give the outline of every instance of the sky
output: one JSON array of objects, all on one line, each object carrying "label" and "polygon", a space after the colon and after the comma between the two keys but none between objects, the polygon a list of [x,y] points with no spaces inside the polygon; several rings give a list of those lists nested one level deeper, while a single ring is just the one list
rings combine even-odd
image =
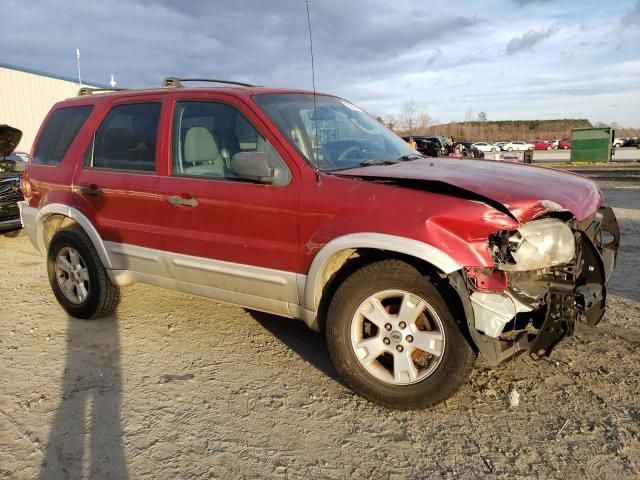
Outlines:
[{"label": "sky", "polygon": [[[489,120],[524,119],[585,118],[595,122],[616,123],[624,127],[640,127],[640,0],[599,1],[587,0],[488,0],[437,2],[418,0],[309,0],[317,90],[347,98],[372,114],[384,117],[399,113],[403,102],[410,99],[439,123],[464,120],[468,112],[485,112]],[[312,89],[308,27],[305,0],[199,0],[117,0],[107,1],[37,0],[2,0],[5,21],[0,33],[0,62],[76,77],[76,48],[80,48],[82,78],[107,84],[112,73],[121,87],[158,86],[164,76],[224,78],[262,85]]]}]

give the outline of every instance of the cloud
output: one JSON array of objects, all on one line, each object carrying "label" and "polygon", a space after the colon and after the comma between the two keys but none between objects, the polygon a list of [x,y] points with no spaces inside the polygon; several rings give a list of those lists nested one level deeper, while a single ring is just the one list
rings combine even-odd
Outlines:
[{"label": "cloud", "polygon": [[548,3],[551,1],[549,0],[512,0],[515,4],[521,7],[525,7],[534,4],[543,4]]},{"label": "cloud", "polygon": [[[3,46],[3,61],[22,65],[27,58],[31,67],[70,76],[74,75],[75,48],[81,48],[83,76],[88,80],[106,82],[110,73],[115,73],[120,85],[134,87],[157,85],[165,75],[218,77],[255,83],[306,88],[310,86],[309,42],[305,2],[298,0],[285,0],[269,3],[268,8],[261,0],[236,0],[223,6],[218,2],[155,0],[120,0],[117,4],[102,2],[85,4],[77,0],[43,0],[36,2],[9,0],[13,22],[29,26],[29,32],[19,38],[8,29],[0,29],[0,42]],[[420,64],[401,64],[400,59],[407,54],[435,50],[433,62],[438,61],[438,46],[472,30],[481,21],[472,15],[466,16],[453,11],[419,15],[380,1],[364,0],[356,4],[339,0],[310,1],[317,78],[319,89],[330,91],[344,82],[367,82],[388,75],[389,67],[418,68]]]},{"label": "cloud", "polygon": [[[615,9],[601,5],[596,9],[566,4],[530,5],[531,11],[555,8],[543,15],[523,13],[523,8],[532,1],[465,0],[458,4],[444,3],[435,10],[424,8],[424,0],[380,1],[309,0],[312,21],[317,90],[342,96],[383,117],[396,112],[408,94],[427,107],[430,114],[444,121],[461,120],[467,107],[486,111],[493,118],[542,118],[561,108],[603,119],[611,102],[620,105],[615,121],[637,124],[637,106],[640,101],[637,28],[621,28],[623,11],[637,4],[638,0],[626,0],[626,6]],[[311,73],[305,0],[236,0],[232,2],[189,0],[119,0],[115,2],[86,2],[82,0],[4,0],[13,25],[28,25],[28,29],[1,28],[2,61],[75,78],[76,72],[75,48],[81,48],[82,76],[87,81],[107,83],[112,72],[122,87],[158,86],[164,76],[224,78],[264,85],[311,89]],[[560,92],[567,85],[577,85],[582,89],[565,99]],[[452,107],[449,97],[460,98],[472,94],[476,96]],[[601,92],[597,100],[585,101],[592,88]],[[575,54],[571,60],[559,55],[563,49]],[[600,38],[610,42],[605,45],[595,45]],[[616,62],[637,62],[616,67]],[[557,21],[561,29],[548,28]],[[616,52],[616,41],[625,46]],[[587,77],[594,83],[580,84]],[[544,68],[529,68],[536,63]],[[532,91],[533,86],[547,87]],[[589,31],[581,31],[582,23]]]},{"label": "cloud", "polygon": [[637,1],[635,5],[630,9],[626,11],[621,20],[622,25],[628,27],[640,27],[640,1]]},{"label": "cloud", "polygon": [[427,65],[432,65],[438,61],[442,56],[442,52],[440,48],[436,48],[436,49],[432,55],[427,59]]},{"label": "cloud", "polygon": [[554,35],[558,31],[557,27],[549,27],[548,29],[541,31],[530,30],[520,37],[513,37],[508,43],[506,47],[506,52],[509,56],[524,51],[533,51],[533,47]]},{"label": "cloud", "polygon": [[461,66],[467,65],[478,62],[480,59],[475,56],[467,55],[462,58],[456,62],[456,65]]}]

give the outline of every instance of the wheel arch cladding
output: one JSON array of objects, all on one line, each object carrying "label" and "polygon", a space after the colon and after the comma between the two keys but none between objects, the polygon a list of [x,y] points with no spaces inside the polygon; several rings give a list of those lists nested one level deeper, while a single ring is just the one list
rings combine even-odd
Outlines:
[{"label": "wheel arch cladding", "polygon": [[86,216],[76,209],[62,204],[49,204],[44,207],[38,212],[37,223],[37,239],[40,252],[45,255],[48,247],[48,243],[56,232],[63,228],[67,228],[74,225],[80,226],[92,243],[104,267],[110,270],[111,262],[107,250],[99,234],[91,222]]},{"label": "wheel arch cladding", "polygon": [[311,311],[318,311],[325,292],[325,288],[330,281],[357,252],[360,256],[364,252],[372,254],[375,258],[401,256],[423,262],[434,269],[446,275],[463,268],[446,253],[426,243],[411,239],[384,234],[374,233],[358,233],[339,237],[326,244],[314,258],[308,273],[302,300],[304,308]]}]

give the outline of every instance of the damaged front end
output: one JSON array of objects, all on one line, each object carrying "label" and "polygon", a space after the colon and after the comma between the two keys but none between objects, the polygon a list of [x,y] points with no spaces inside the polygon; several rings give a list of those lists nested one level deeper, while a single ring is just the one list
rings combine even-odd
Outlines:
[{"label": "damaged front end", "polygon": [[[522,351],[528,351],[535,360],[548,356],[559,341],[573,333],[576,320],[596,326],[604,314],[606,302],[606,287],[614,269],[620,238],[620,231],[612,208],[601,207],[597,212],[579,222],[563,213],[557,213],[525,223],[515,231],[502,231],[490,236],[489,247],[496,266],[492,269],[469,268],[464,273],[465,290],[470,293],[467,308],[470,334],[481,352],[486,356],[490,363],[496,365]],[[460,292],[462,286],[453,281],[453,286]]]}]

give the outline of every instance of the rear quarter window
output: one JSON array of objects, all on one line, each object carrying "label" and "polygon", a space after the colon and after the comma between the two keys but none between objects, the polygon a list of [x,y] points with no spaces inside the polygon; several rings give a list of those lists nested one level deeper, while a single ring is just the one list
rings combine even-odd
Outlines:
[{"label": "rear quarter window", "polygon": [[85,122],[89,115],[93,107],[89,105],[82,106],[59,108],[49,118],[43,129],[35,149],[34,155],[32,163],[42,165],[56,165],[63,159],[81,127]]}]

